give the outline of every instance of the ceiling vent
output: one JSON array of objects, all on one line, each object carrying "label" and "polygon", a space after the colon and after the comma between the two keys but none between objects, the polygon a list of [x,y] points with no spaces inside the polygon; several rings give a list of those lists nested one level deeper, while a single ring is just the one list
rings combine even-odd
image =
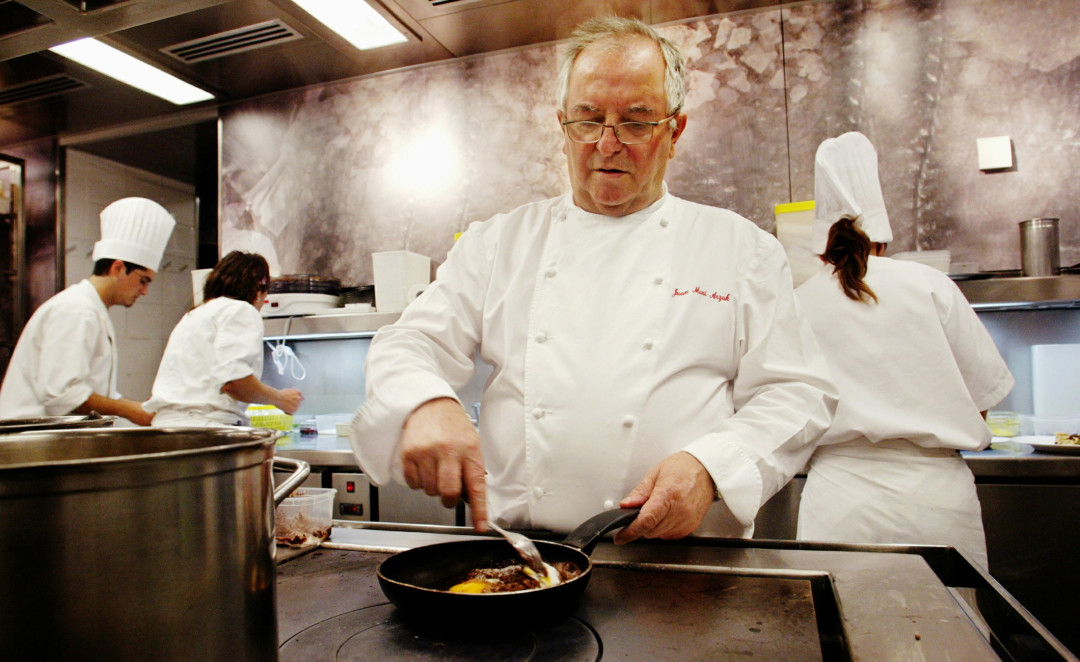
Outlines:
[{"label": "ceiling vent", "polygon": [[0,89],[0,106],[36,100],[65,93],[74,90],[89,87],[86,83],[64,74],[55,75]]},{"label": "ceiling vent", "polygon": [[301,39],[304,36],[282,21],[276,19],[240,28],[218,33],[197,39],[172,45],[161,49],[161,51],[187,64],[191,64]]}]

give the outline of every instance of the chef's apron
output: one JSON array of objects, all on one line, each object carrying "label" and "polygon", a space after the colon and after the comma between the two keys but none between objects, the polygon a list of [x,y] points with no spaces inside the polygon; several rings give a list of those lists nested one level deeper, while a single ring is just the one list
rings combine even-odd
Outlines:
[{"label": "chef's apron", "polygon": [[955,449],[921,447],[905,440],[886,440],[876,443],[861,439],[856,441],[819,447],[812,458],[802,494],[798,520],[797,539],[835,542],[938,545],[954,546],[985,568],[988,564],[981,510],[972,472]]}]

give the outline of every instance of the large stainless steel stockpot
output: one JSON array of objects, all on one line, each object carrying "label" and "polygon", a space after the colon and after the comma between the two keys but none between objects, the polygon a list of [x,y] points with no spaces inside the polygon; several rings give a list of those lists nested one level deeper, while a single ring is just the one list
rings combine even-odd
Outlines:
[{"label": "large stainless steel stockpot", "polygon": [[[309,474],[307,463],[272,457],[278,431],[247,428],[200,428],[166,429],[128,428],[63,430],[0,436],[0,637],[4,660],[216,661],[277,660],[274,507]],[[291,466],[292,475],[274,490],[273,463]]]}]

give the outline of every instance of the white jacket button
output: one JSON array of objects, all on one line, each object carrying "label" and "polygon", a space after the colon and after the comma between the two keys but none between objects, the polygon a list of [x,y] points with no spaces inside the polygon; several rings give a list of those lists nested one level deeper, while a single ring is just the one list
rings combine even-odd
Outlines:
[{"label": "white jacket button", "polygon": [[540,499],[544,496],[544,492],[543,488],[539,486],[535,486],[533,489],[533,495],[535,499]]},{"label": "white jacket button", "polygon": [[651,350],[654,346],[654,341],[651,339],[646,339],[643,344],[643,349],[647,350]]},{"label": "white jacket button", "polygon": [[654,283],[658,285],[663,284],[664,280],[664,276],[658,275],[654,277]]},{"label": "white jacket button", "polygon": [[535,335],[535,341],[538,343],[545,343],[548,338],[545,332],[540,332]]},{"label": "white jacket button", "polygon": [[623,427],[630,428],[634,426],[636,422],[634,417],[629,415],[624,418],[623,423]]},{"label": "white jacket button", "polygon": [[666,219],[660,219],[659,223],[661,227],[668,227],[669,223],[670,222]]},{"label": "white jacket button", "polygon": [[550,268],[546,270],[544,274],[546,278],[554,278],[557,273],[556,269],[552,268]]},{"label": "white jacket button", "polygon": [[535,419],[542,419],[545,414],[544,410],[540,408],[533,408],[532,414]]}]

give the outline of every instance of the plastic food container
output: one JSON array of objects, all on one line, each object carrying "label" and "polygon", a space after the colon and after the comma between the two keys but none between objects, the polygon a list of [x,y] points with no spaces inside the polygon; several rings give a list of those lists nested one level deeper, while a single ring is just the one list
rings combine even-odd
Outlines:
[{"label": "plastic food container", "polygon": [[275,536],[278,546],[301,547],[318,544],[329,537],[332,529],[333,513],[333,506],[336,490],[331,488],[312,488],[304,487],[296,490],[275,509]]},{"label": "plastic food container", "polygon": [[292,430],[294,422],[293,416],[287,414],[278,408],[272,405],[249,405],[246,410],[252,427],[274,429],[288,432]]},{"label": "plastic food container", "polygon": [[1020,431],[1020,414],[1008,411],[989,411],[986,417],[986,421],[993,435],[997,437],[1013,437],[1018,435]]}]

